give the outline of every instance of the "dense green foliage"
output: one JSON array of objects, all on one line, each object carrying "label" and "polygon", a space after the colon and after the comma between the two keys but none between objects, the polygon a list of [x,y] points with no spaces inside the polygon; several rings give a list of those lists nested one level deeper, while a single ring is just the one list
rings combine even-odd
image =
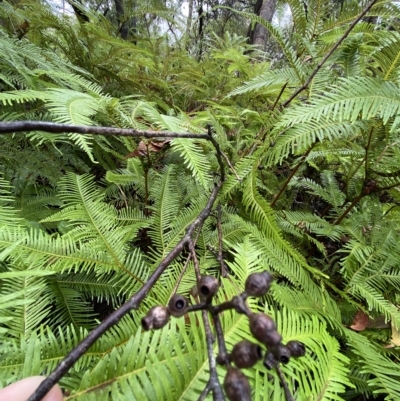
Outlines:
[{"label": "dense green foliage", "polygon": [[[362,2],[347,2],[342,10],[332,2],[309,0],[307,10],[299,0],[288,0],[292,21],[286,29],[267,24],[275,49],[262,62],[243,37],[227,33],[222,37],[208,33],[204,38],[201,58],[190,52],[191,36],[172,41],[167,35],[139,33],[133,42],[120,39],[111,21],[97,12],[86,12],[91,21],[79,24],[72,16],[56,15],[47,7],[31,2],[15,5],[0,1],[0,121],[36,120],[91,125],[201,133],[210,122],[216,139],[234,166],[220,192],[224,249],[230,276],[222,280],[221,300],[241,292],[248,273],[268,269],[277,277],[270,294],[261,302],[252,300],[251,308],[272,314],[285,341],[296,339],[306,343],[308,355],[283,367],[296,400],[347,400],[379,395],[388,400],[400,400],[399,344],[390,349],[392,331],[400,328],[400,212],[400,146],[400,10],[394,3],[379,1],[368,15],[380,18],[359,23],[313,79],[311,85],[285,108],[281,105],[299,88],[363,8]],[[204,206],[219,170],[213,147],[203,140],[176,139],[155,149],[150,140],[143,140],[142,155],[132,154],[140,144],[135,138],[87,136],[31,132],[2,136],[0,151],[0,382],[4,385],[32,374],[46,374],[108,313],[137,291]],[[196,400],[208,379],[207,353],[203,330],[196,317],[174,320],[164,330],[142,334],[139,320],[150,306],[166,303],[176,291],[187,295],[196,281],[191,263],[184,271],[185,259],[182,255],[168,269],[140,307],[98,341],[62,380],[67,400]],[[218,249],[217,219],[210,217],[199,235],[196,248],[202,271],[219,275],[219,266],[212,249]],[[252,383],[254,400],[284,400],[283,391],[274,372],[269,377],[261,363],[246,372]],[[227,311],[222,318],[228,346],[250,336],[246,318]],[[392,323],[385,328],[369,328],[359,332],[349,329],[357,310]],[[164,9],[166,20],[174,20]]]}]

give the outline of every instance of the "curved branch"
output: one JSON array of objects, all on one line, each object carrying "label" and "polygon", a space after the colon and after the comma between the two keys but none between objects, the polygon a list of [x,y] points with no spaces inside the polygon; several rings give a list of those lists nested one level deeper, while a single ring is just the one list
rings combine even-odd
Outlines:
[{"label": "curved branch", "polygon": [[378,0],[372,0],[366,7],[350,25],[348,28],[325,56],[318,64],[305,83],[292,94],[288,100],[283,103],[283,107],[287,107],[291,102],[299,94],[308,87],[311,82],[316,75],[328,59],[350,33],[356,25],[365,15],[373,6]]}]

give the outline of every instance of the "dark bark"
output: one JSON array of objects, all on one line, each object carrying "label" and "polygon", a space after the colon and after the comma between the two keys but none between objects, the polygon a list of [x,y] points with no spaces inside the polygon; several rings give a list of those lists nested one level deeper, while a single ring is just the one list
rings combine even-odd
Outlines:
[{"label": "dark bark", "polygon": [[126,40],[128,37],[129,32],[129,28],[124,18],[124,9],[123,0],[114,0],[116,9],[117,20],[119,29],[119,33],[122,39]]},{"label": "dark bark", "polygon": [[[257,0],[254,9],[254,13],[262,18],[268,22],[272,22],[272,19],[275,12],[276,6],[276,0],[264,0],[264,2],[261,0]],[[249,36],[249,41],[250,43],[258,46],[261,50],[265,50],[266,45],[268,41],[269,37],[267,29],[263,26],[257,23],[255,27],[251,32]]]}]

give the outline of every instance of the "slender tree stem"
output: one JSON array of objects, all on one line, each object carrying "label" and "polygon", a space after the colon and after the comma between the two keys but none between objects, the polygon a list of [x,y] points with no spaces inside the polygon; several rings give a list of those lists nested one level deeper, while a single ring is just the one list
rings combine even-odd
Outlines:
[{"label": "slender tree stem", "polygon": [[158,131],[144,131],[133,129],[128,129],[109,127],[85,126],[80,126],[48,122],[34,121],[23,121],[21,122],[12,122],[0,123],[0,134],[4,134],[20,132],[32,131],[36,130],[51,133],[69,133],[86,134],[106,136],[140,137],[151,138],[184,138],[203,139],[210,140],[209,135],[205,134],[185,133]]},{"label": "slender tree stem", "polygon": [[339,218],[335,220],[333,224],[336,225],[340,224],[342,221],[348,214],[353,208],[365,195],[364,193],[360,193],[351,203],[342,214],[342,215],[338,217]]},{"label": "slender tree stem", "polygon": [[275,108],[283,93],[288,84],[288,82],[286,82],[282,87],[279,94],[278,95],[271,109],[272,112]]},{"label": "slender tree stem", "polygon": [[306,152],[301,158],[301,159],[294,169],[293,169],[291,173],[287,179],[284,183],[280,190],[271,203],[271,207],[274,207],[276,203],[287,187],[289,183],[296,173],[315,145],[315,142]]},{"label": "slender tree stem", "polygon": [[283,107],[287,107],[291,102],[295,98],[303,91],[308,87],[313,79],[328,59],[347,37],[354,28],[358,22],[362,19],[378,0],[372,0],[366,7],[350,25],[348,28],[335,44],[318,64],[317,66],[303,85],[294,92],[290,97],[290,98],[283,103]]},{"label": "slender tree stem", "polygon": [[[225,397],[218,376],[216,368],[216,362],[213,349],[214,337],[210,327],[208,311],[204,309],[202,311],[202,318],[205,330],[208,356],[210,372],[210,378],[205,390],[206,391],[209,383],[212,392],[214,401],[224,401]],[[189,241],[188,243],[193,262],[197,280],[198,283],[201,279],[199,263],[197,257],[194,246],[193,241]],[[210,303],[206,303],[205,306],[206,308],[212,305]]]},{"label": "slender tree stem", "polygon": [[287,401],[295,401],[295,400],[289,389],[288,385],[281,369],[279,365],[279,363],[276,368],[279,378],[284,389],[286,400]]}]

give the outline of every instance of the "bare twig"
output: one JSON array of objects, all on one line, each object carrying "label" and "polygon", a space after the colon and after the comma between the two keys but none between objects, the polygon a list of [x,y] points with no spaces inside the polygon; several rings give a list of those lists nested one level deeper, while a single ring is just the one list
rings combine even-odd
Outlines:
[{"label": "bare twig", "polygon": [[285,89],[288,84],[288,80],[282,87],[280,92],[277,97],[271,109],[272,112],[275,108],[283,93]]},{"label": "bare twig", "polygon": [[[205,390],[207,389],[208,385],[213,393],[213,401],[221,401],[225,400],[225,397],[218,376],[216,368],[216,362],[213,350],[214,337],[210,326],[208,314],[207,310],[202,310],[202,317],[206,335],[206,339],[208,356],[210,373],[210,378]],[[196,275],[197,281],[198,283],[201,277],[199,263],[196,254],[194,246],[193,241],[189,241],[189,248],[192,258]],[[211,304],[208,303],[204,306],[206,307]]]},{"label": "bare twig", "polygon": [[287,383],[282,371],[281,370],[279,364],[276,366],[276,370],[278,374],[279,378],[284,389],[286,400],[287,401],[295,401],[290,391]]},{"label": "bare twig", "polygon": [[329,51],[325,56],[318,64],[305,83],[292,94],[288,100],[283,103],[283,107],[287,107],[291,102],[295,98],[304,90],[307,88],[313,79],[328,59],[340,45],[349,34],[353,30],[356,25],[365,15],[373,6],[378,0],[372,0],[366,7],[350,25],[344,33]]},{"label": "bare twig", "polygon": [[301,158],[299,162],[293,170],[287,179],[284,183],[277,195],[276,195],[271,203],[271,207],[274,207],[276,203],[287,187],[289,183],[296,173],[311,151],[315,145],[317,143],[314,143],[306,152]]},{"label": "bare twig", "polygon": [[207,134],[184,133],[160,131],[144,131],[133,129],[128,129],[108,127],[86,126],[80,126],[38,121],[23,121],[21,122],[12,122],[0,123],[0,134],[23,132],[36,130],[51,133],[69,133],[86,134],[106,136],[140,137],[151,138],[190,138],[211,140]]},{"label": "bare twig", "polygon": [[[103,334],[109,329],[116,324],[128,313],[133,309],[137,309],[142,301],[169,265],[185,248],[190,243],[192,243],[192,238],[195,232],[201,229],[204,222],[210,214],[215,201],[222,185],[221,181],[216,183],[211,193],[208,201],[205,207],[193,222],[188,227],[185,235],[171,251],[161,262],[145,284],[139,290],[139,291],[117,310],[111,314],[97,327],[92,331],[64,358],[54,370],[39,386],[28,401],[40,401],[50,390],[66,373],[73,365],[89,348]],[[220,398],[215,401],[223,400],[225,398]]]},{"label": "bare twig", "polygon": [[205,400],[207,396],[210,392],[212,388],[212,384],[211,380],[209,380],[206,386],[200,395],[197,401],[203,401]]},{"label": "bare twig", "polygon": [[238,175],[235,169],[231,163],[229,159],[225,153],[221,151],[220,152],[221,154],[225,160],[229,168],[235,176],[240,183],[242,183],[242,180]]},{"label": "bare twig", "polygon": [[219,350],[218,353],[218,362],[220,363],[224,363],[228,368],[229,364],[228,352],[227,352],[225,340],[221,322],[219,314],[215,313],[212,316],[215,328],[218,345]]}]

